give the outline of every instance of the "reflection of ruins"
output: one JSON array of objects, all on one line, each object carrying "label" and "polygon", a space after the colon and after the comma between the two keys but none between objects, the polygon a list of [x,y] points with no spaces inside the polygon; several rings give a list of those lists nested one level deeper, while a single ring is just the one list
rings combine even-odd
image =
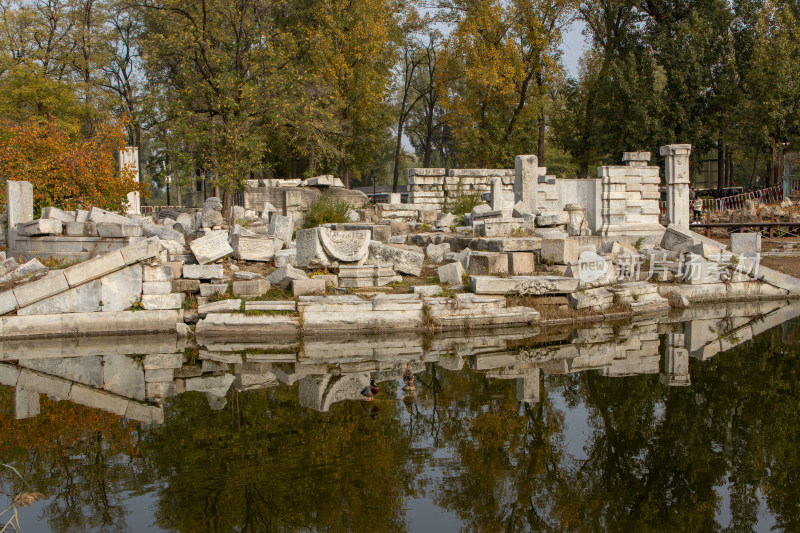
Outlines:
[{"label": "reflection of ruins", "polygon": [[229,390],[245,391],[298,383],[298,395],[301,406],[325,412],[336,402],[361,399],[360,390],[373,379],[379,382],[399,380],[409,360],[415,373],[422,373],[430,363],[450,372],[466,368],[485,373],[490,379],[515,380],[519,402],[538,403],[542,374],[560,374],[594,370],[608,377],[659,373],[661,383],[668,386],[690,386],[689,357],[704,361],[800,314],[800,302],[769,301],[690,309],[622,324],[599,323],[570,330],[546,331],[524,328],[438,334],[428,338],[416,333],[388,335],[323,337],[293,338],[271,344],[222,342],[217,338],[193,347],[175,335],[89,337],[0,343],[0,384],[13,386],[17,419],[38,415],[40,393],[56,400],[67,400],[139,421],[162,423],[164,399],[189,391],[204,392],[212,410],[225,407]]}]

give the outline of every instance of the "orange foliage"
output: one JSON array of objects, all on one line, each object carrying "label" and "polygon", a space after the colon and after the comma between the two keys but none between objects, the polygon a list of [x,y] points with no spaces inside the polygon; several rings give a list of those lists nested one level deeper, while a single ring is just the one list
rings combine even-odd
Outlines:
[{"label": "orange foliage", "polygon": [[0,392],[0,456],[8,457],[15,451],[34,449],[41,453],[49,452],[63,453],[85,443],[98,435],[102,435],[106,447],[113,453],[123,453],[130,456],[137,456],[136,432],[139,424],[113,414],[65,401],[57,402],[50,400],[44,395],[40,396],[41,414],[33,418],[20,420],[15,420],[13,413],[13,401],[10,393],[11,389]]},{"label": "orange foliage", "polygon": [[[121,212],[127,199],[127,192],[138,191],[144,195],[145,189],[133,179],[134,173],[130,168],[117,169],[115,162],[118,150],[124,147],[125,139],[124,118],[104,122],[98,125],[93,135],[87,138],[71,136],[69,130],[52,119],[19,124],[0,123],[0,175],[3,179],[27,181],[33,184],[34,205],[36,212],[47,206],[54,206],[69,210],[80,208],[87,209],[93,206]],[[0,192],[0,201],[5,204],[5,186]]]}]

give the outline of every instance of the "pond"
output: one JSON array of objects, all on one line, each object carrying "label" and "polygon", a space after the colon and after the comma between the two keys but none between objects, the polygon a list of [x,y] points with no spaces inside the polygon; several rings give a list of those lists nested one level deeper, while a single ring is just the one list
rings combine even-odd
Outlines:
[{"label": "pond", "polygon": [[[3,345],[2,377],[18,371],[16,387],[0,386],[0,461],[16,468],[25,479],[0,466],[4,508],[20,492],[41,492],[44,498],[18,513],[24,532],[127,531],[739,531],[800,531],[800,303],[726,304],[619,323],[603,323],[546,330],[526,329],[322,339],[249,344],[239,339],[199,339],[197,344],[173,337],[51,340]],[[409,362],[415,375],[416,391],[404,391],[401,377]],[[381,392],[367,402],[360,390],[374,378]]]}]

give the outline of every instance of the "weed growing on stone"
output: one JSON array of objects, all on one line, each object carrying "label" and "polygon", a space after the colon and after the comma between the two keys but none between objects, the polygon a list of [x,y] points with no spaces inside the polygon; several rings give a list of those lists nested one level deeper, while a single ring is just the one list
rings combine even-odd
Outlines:
[{"label": "weed growing on stone", "polygon": [[288,300],[294,300],[294,296],[287,290],[281,288],[277,286],[272,286],[267,292],[259,296],[246,299],[249,301],[272,301],[279,300],[283,301]]},{"label": "weed growing on stone", "polygon": [[223,293],[216,292],[208,296],[206,301],[210,303],[220,301],[226,300],[234,298],[230,287]]},{"label": "weed growing on stone", "polygon": [[197,310],[198,306],[196,298],[193,293],[188,293],[184,298],[182,305],[183,310],[192,312]]},{"label": "weed growing on stone", "polygon": [[44,259],[40,261],[43,265],[51,269],[65,269],[71,266],[78,264],[81,260],[71,260],[61,259],[51,256],[50,258]]},{"label": "weed growing on stone", "polygon": [[348,203],[334,197],[328,193],[323,193],[309,205],[308,209],[305,216],[304,228],[313,228],[326,223],[344,223],[348,221],[346,215],[350,208]]}]

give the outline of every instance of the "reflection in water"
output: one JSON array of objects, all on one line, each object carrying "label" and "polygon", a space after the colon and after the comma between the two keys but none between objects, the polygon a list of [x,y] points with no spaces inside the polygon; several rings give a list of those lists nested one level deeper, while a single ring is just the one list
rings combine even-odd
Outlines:
[{"label": "reflection in water", "polygon": [[[135,531],[151,525],[176,531],[315,531],[468,529],[483,531],[751,530],[773,521],[778,529],[800,530],[799,458],[795,450],[800,431],[797,330],[789,321],[800,314],[800,303],[767,302],[700,309],[623,324],[599,324],[568,331],[499,330],[487,333],[308,339],[261,344],[207,342],[192,346],[175,337],[84,339],[8,343],[2,346],[0,401],[0,457],[22,470],[29,485],[48,497],[24,523],[39,520],[51,531]],[[585,411],[585,443],[568,443],[565,409]],[[155,502],[151,516],[132,515],[131,496],[149,494]],[[23,489],[21,482],[4,471],[0,480],[7,495]],[[366,402],[360,392],[374,378],[381,388],[374,401]],[[415,391],[404,390],[411,372]],[[431,503],[443,512],[430,513]]]}]

